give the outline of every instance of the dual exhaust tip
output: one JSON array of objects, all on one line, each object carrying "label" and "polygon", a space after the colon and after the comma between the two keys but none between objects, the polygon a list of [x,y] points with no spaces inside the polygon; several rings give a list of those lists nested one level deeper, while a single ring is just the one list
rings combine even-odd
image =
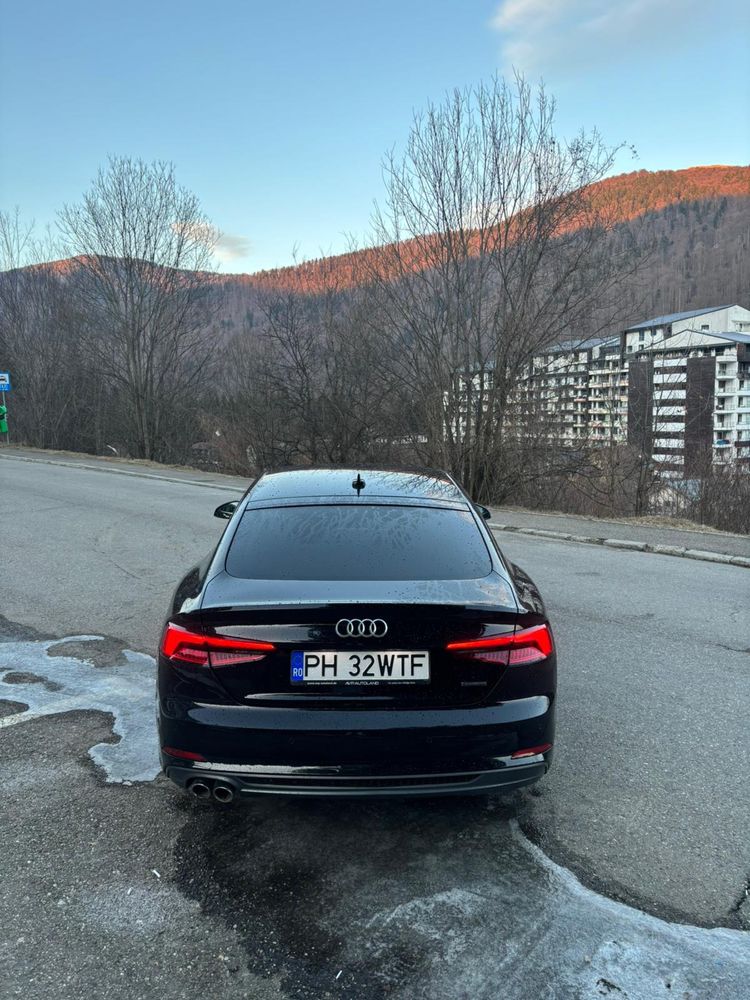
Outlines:
[{"label": "dual exhaust tip", "polygon": [[232,802],[235,796],[235,792],[231,785],[218,782],[214,783],[212,788],[206,783],[200,780],[195,780],[188,785],[188,791],[197,799],[206,800],[212,797],[218,802],[224,804],[228,804]]}]

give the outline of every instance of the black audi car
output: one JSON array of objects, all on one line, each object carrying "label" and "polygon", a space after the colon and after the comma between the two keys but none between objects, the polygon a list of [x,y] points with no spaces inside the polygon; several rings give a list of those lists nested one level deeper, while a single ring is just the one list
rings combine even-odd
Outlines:
[{"label": "black audi car", "polygon": [[490,512],[473,503],[451,476],[432,470],[303,469],[262,475],[240,500],[222,504],[215,513],[230,520],[215,551],[188,573],[177,588],[158,654],[158,716],[162,763],[168,777],[197,797],[226,802],[260,793],[318,796],[427,795],[492,791],[529,784],[548,771],[552,756],[556,678],[555,644],[539,592],[527,574],[504,558],[485,522]]}]

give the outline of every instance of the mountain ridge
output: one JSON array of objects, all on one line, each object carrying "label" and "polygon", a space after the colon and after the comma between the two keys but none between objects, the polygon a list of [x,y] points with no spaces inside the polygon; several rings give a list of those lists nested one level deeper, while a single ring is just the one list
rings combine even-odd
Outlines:
[{"label": "mountain ridge", "polygon": [[[623,214],[613,220],[618,223],[626,223],[646,214],[659,211],[673,204],[703,200],[710,197],[750,197],[750,166],[708,165],[673,170],[649,171],[644,169],[615,175],[602,179],[589,187],[594,206],[599,208],[619,202]],[[217,279],[264,286],[281,290],[293,284],[297,290],[315,292],[318,284],[330,279],[332,271],[339,269],[342,287],[355,287],[361,271],[357,264],[365,255],[377,252],[379,247],[375,246],[255,272],[216,273]]]},{"label": "mountain ridge", "polygon": [[[614,251],[623,241],[642,240],[653,246],[648,267],[639,280],[624,289],[629,319],[634,323],[647,314],[665,313],[730,301],[750,305],[750,166],[714,165],[659,171],[639,170],[606,178],[592,186],[593,199],[621,210],[619,220],[608,236]],[[371,248],[252,273],[207,272],[216,310],[207,330],[221,341],[252,330],[262,318],[261,296],[268,293],[314,294],[333,287],[342,291],[356,286],[363,269],[361,254],[378,252]],[[31,269],[63,278],[75,269],[76,257],[30,265]]]},{"label": "mountain ridge", "polygon": [[[602,179],[589,187],[595,204],[619,199],[624,209],[626,195],[631,214],[626,212],[615,222],[627,222],[651,212],[657,212],[673,204],[719,197],[750,197],[750,165],[729,165],[718,164],[697,166],[673,170],[648,171],[644,169],[622,173]],[[353,262],[364,255],[377,251],[380,247],[374,246],[251,272],[206,272],[213,281],[228,281],[284,288],[292,275],[304,276],[324,269],[329,275],[331,267],[339,267],[353,275]],[[60,274],[68,270],[81,258],[71,257],[29,265],[33,268],[47,268]],[[356,280],[344,281],[344,287],[355,285]]]}]

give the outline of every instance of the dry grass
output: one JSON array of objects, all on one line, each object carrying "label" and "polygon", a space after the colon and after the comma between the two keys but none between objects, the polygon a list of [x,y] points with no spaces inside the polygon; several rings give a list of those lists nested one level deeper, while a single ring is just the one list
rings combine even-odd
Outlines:
[{"label": "dry grass", "polygon": [[505,505],[494,509],[520,513],[531,516],[539,516],[578,519],[592,522],[613,523],[678,530],[688,530],[694,532],[717,535],[733,535],[734,533],[722,531],[706,525],[681,517],[675,517],[667,515],[646,515],[638,517],[597,517],[593,515],[567,513],[558,511],[536,510],[515,506]]}]

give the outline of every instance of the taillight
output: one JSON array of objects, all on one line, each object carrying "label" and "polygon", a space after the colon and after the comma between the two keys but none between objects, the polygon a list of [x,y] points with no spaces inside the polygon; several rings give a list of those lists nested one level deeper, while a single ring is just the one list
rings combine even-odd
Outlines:
[{"label": "taillight", "polygon": [[170,622],[166,626],[162,638],[161,653],[170,660],[201,666],[221,667],[253,662],[263,659],[267,652],[272,652],[276,647],[271,643],[254,640],[237,639],[196,633]]},{"label": "taillight", "polygon": [[188,751],[167,746],[162,746],[162,752],[167,755],[178,758],[188,760],[199,762],[205,762],[206,758],[199,753]]},{"label": "taillight", "polygon": [[447,643],[446,649],[460,656],[481,661],[506,665],[526,665],[535,663],[545,659],[551,655],[554,649],[551,631],[547,625],[539,625],[513,633],[464,642]]},{"label": "taillight", "polygon": [[511,755],[512,759],[516,759],[534,756],[545,753],[553,748],[551,743],[545,743],[540,745],[515,751]]}]

